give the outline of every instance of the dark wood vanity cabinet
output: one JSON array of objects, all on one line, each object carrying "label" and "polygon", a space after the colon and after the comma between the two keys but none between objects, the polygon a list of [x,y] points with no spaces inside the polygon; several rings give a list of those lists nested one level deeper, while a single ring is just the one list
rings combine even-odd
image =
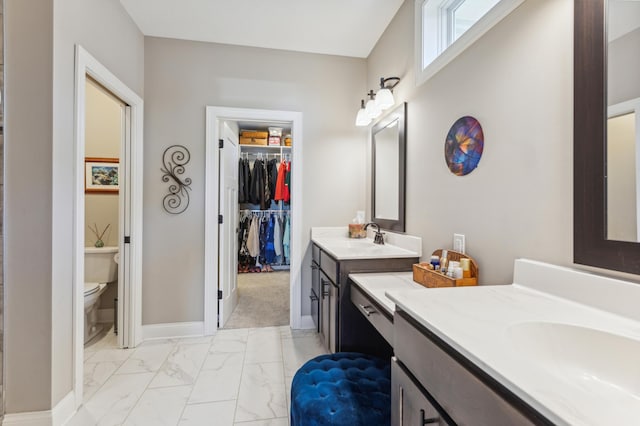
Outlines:
[{"label": "dark wood vanity cabinet", "polygon": [[394,342],[395,358],[392,367],[392,426],[406,425],[429,424],[420,421],[424,413],[425,419],[439,425],[451,424],[504,426],[521,425],[553,425],[550,421],[529,405],[438,337],[396,306],[394,317]]},{"label": "dark wood vanity cabinet", "polygon": [[436,408],[437,403],[433,399],[412,376],[402,364],[398,362],[397,358],[393,357],[391,366],[392,384],[392,425],[397,426],[403,426],[426,425],[430,424],[442,426],[447,425],[455,425],[441,408]]},{"label": "dark wood vanity cabinet", "polygon": [[[317,245],[312,244],[312,274],[317,277],[317,285],[312,279],[312,297],[314,291],[318,298],[318,319],[319,331],[327,348],[331,352],[361,352],[390,358],[392,352],[391,347],[370,324],[351,301],[351,294],[348,276],[351,273],[378,272],[400,272],[411,271],[413,264],[418,262],[418,257],[407,258],[359,259],[337,260]],[[312,314],[315,308],[311,299]]]},{"label": "dark wood vanity cabinet", "polygon": [[316,331],[320,332],[320,273],[319,264],[312,260],[311,270],[312,268],[312,285],[309,297],[310,301],[310,312],[316,328]]},{"label": "dark wood vanity cabinet", "polygon": [[331,281],[325,273],[320,270],[320,329],[319,331],[322,337],[324,343],[327,348],[335,348],[337,339],[337,324],[339,296],[339,289],[335,283]]}]

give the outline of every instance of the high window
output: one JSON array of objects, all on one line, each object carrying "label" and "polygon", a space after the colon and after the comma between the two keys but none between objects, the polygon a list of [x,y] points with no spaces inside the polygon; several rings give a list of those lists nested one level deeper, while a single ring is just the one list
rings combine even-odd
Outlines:
[{"label": "high window", "polygon": [[523,2],[525,0],[415,0],[416,32],[416,44],[417,84],[422,83],[432,76]]}]

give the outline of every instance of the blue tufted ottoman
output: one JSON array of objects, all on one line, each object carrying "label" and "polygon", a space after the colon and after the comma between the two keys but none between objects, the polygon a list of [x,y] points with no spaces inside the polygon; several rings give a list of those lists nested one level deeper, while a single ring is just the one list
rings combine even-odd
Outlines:
[{"label": "blue tufted ottoman", "polygon": [[318,356],[305,363],[296,373],[292,381],[291,396],[291,426],[314,426],[337,425],[360,426],[379,426],[390,425],[391,400],[390,361],[359,353],[344,352]]}]

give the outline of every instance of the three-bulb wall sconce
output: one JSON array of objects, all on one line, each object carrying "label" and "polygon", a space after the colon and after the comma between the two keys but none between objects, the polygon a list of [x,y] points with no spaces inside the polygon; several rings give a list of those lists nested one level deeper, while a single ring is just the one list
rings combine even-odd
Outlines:
[{"label": "three-bulb wall sconce", "polygon": [[400,82],[400,78],[396,77],[383,78],[380,79],[380,88],[376,94],[372,89],[367,95],[369,98],[365,105],[365,100],[361,100],[361,107],[356,116],[356,126],[368,126],[372,121],[380,116],[383,111],[393,106],[395,102],[392,92],[393,88]]}]

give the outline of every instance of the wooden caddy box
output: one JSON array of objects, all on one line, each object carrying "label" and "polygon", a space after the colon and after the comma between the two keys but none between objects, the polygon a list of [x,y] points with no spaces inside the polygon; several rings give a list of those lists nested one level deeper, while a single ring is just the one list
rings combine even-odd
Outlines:
[{"label": "wooden caddy box", "polygon": [[[474,259],[462,253],[448,250],[448,261],[458,261],[463,258],[470,258],[470,269],[471,277],[467,278],[455,279],[447,276],[437,271],[428,268],[430,262],[423,262],[413,265],[413,280],[419,284],[429,288],[446,287],[477,286],[478,282],[478,266]],[[441,258],[442,249],[434,250],[433,254]]]}]

